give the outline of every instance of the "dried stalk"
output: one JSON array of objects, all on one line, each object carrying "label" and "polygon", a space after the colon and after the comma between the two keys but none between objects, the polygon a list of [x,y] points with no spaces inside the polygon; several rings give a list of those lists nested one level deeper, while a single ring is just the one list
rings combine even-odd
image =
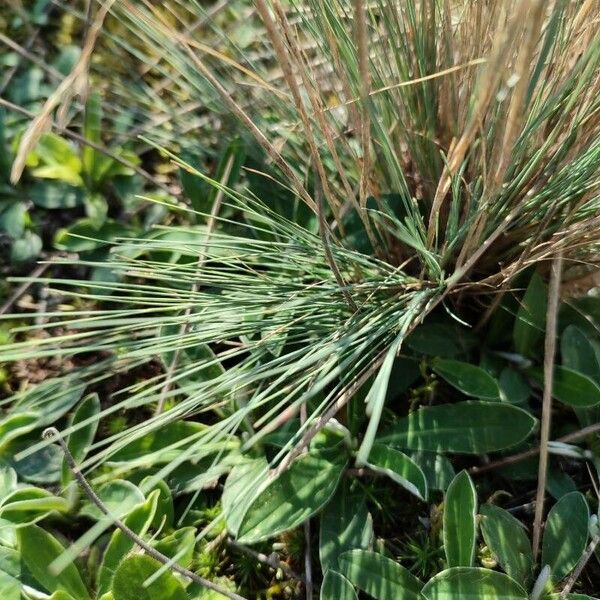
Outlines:
[{"label": "dried stalk", "polygon": [[560,294],[560,287],[563,259],[561,252],[553,261],[548,294],[548,304],[546,322],[544,363],[544,383],[540,439],[540,453],[534,523],[533,528],[533,555],[535,560],[539,554],[541,538],[542,523],[544,511],[545,494],[549,448],[548,448],[550,432],[552,403],[553,374],[556,349],[556,339],[557,319]]},{"label": "dried stalk", "polygon": [[106,0],[98,12],[85,40],[80,58],[70,73],[61,83],[54,92],[46,101],[41,111],[33,120],[22,137],[11,171],[10,177],[11,183],[16,184],[20,179],[24,170],[27,156],[37,144],[42,135],[52,123],[52,112],[68,98],[72,96],[73,92],[86,74],[93,49],[105,19],[112,6],[116,0]]},{"label": "dried stalk", "polygon": [[[92,148],[126,167],[133,170],[139,175],[164,191],[170,195],[173,195],[173,191],[162,182],[140,167],[116,154],[101,145],[91,141],[67,128],[65,128],[52,121],[49,121],[50,128],[56,131],[60,134],[88,147]],[[17,105],[0,97],[0,105],[10,110],[18,113],[31,119],[35,119],[35,114]]]},{"label": "dried stalk", "polygon": [[369,55],[366,10],[363,0],[354,0],[354,17],[356,24],[356,35],[359,67],[361,107],[360,118],[360,128],[362,152],[362,164],[359,188],[359,199],[361,207],[365,209],[368,192],[368,186],[370,167],[370,120],[367,102],[369,101],[370,87]]}]

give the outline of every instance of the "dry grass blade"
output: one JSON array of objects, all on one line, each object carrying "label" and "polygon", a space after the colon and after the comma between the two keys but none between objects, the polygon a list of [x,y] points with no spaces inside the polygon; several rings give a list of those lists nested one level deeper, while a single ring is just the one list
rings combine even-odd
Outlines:
[{"label": "dry grass blade", "polygon": [[548,457],[549,453],[548,446],[550,435],[553,387],[553,377],[556,349],[557,321],[560,296],[560,287],[562,275],[562,267],[563,259],[561,253],[553,260],[550,283],[548,293],[548,304],[546,320],[544,359],[544,383],[540,439],[540,453],[533,533],[533,555],[535,561],[539,553],[541,540],[542,522],[544,513],[545,495],[547,476]]},{"label": "dry grass blade", "polygon": [[20,180],[25,166],[28,154],[34,149],[43,133],[51,127],[53,111],[72,96],[81,84],[82,79],[86,77],[90,59],[105,19],[116,0],[107,0],[98,11],[85,39],[80,57],[70,73],[59,85],[53,93],[46,101],[40,112],[28,127],[21,140],[12,167],[10,177],[11,182],[15,184]]}]

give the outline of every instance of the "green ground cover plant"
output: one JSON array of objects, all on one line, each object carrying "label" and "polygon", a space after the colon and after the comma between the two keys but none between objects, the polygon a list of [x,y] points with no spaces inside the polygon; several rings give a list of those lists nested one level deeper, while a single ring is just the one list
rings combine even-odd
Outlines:
[{"label": "green ground cover plant", "polygon": [[[243,598],[461,600],[592,599],[599,594],[600,304],[597,293],[600,162],[600,40],[595,29],[599,8],[588,0],[347,2],[257,0],[228,6],[118,1],[90,5],[82,54],[115,48],[148,71],[117,103],[146,110],[160,96],[135,146],[141,156],[160,157],[173,195],[132,191],[159,212],[142,227],[109,220],[103,202],[120,177],[135,177],[119,163],[39,128],[56,111],[73,109],[73,97],[55,90],[27,129],[13,140],[15,158],[7,166],[11,185],[18,185],[20,161],[36,186],[49,177],[81,190],[86,216],[58,234],[56,242],[69,250],[55,276],[36,278],[57,301],[55,309],[8,315],[12,339],[0,351],[7,368],[58,358],[58,371],[35,386],[23,385],[3,400],[0,424],[0,587],[10,597],[101,600]],[[108,93],[88,96],[84,113],[99,126],[113,121],[115,98]],[[179,108],[191,101],[203,104],[190,111],[204,120],[191,133]],[[109,77],[108,58],[90,62],[85,78]],[[66,159],[50,161],[39,151],[50,143],[62,149]],[[135,153],[126,160],[147,169]],[[127,79],[117,70],[114,89]]]}]

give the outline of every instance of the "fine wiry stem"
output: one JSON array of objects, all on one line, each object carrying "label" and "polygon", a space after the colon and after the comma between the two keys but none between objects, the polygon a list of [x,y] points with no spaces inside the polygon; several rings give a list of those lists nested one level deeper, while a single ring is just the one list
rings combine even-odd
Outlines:
[{"label": "fine wiry stem", "polygon": [[535,512],[533,531],[533,550],[534,560],[538,556],[540,547],[542,523],[544,508],[548,458],[548,448],[550,432],[552,403],[553,376],[556,347],[556,339],[557,319],[560,294],[560,284],[562,272],[562,253],[553,260],[548,295],[548,304],[546,322],[544,366],[544,383],[540,440],[540,453]]},{"label": "fine wiry stem", "polygon": [[42,435],[44,439],[54,440],[59,444],[65,456],[68,465],[73,475],[90,501],[105,515],[111,519],[116,527],[120,530],[149,556],[163,564],[169,564],[172,570],[200,585],[216,592],[232,600],[247,600],[245,597],[230,591],[208,580],[201,577],[192,571],[172,562],[170,558],[159,552],[147,543],[138,535],[120,520],[111,513],[95,492],[82,473],[58,430],[54,426],[44,430]]}]

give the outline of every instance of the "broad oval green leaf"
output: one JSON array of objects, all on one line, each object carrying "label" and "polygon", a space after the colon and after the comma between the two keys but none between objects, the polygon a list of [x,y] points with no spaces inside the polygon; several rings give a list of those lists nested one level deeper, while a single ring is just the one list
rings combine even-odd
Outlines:
[{"label": "broad oval green leaf", "polygon": [[319,552],[322,571],[325,572],[329,569],[338,570],[338,558],[342,553],[354,549],[365,549],[369,547],[373,536],[372,518],[367,509],[364,493],[350,480],[344,477],[332,499],[325,507],[320,517]]},{"label": "broad oval green leaf", "polygon": [[406,345],[418,354],[422,354],[428,356],[436,356],[446,358],[453,358],[462,354],[477,341],[473,337],[471,331],[463,327],[459,327],[454,323],[426,323],[416,328],[406,339]]},{"label": "broad oval green leaf", "polygon": [[422,583],[409,571],[394,561],[378,553],[364,550],[353,550],[342,554],[339,558],[339,572],[355,586],[368,594],[377,600],[419,600]]},{"label": "broad oval green leaf", "polygon": [[[590,407],[600,404],[600,385],[586,375],[563,366],[556,366],[554,370],[553,387],[553,397],[567,405],[575,407]],[[531,372],[533,378],[541,385],[543,382],[543,375],[540,369],[532,369]]]},{"label": "broad oval green leaf", "polygon": [[[555,366],[553,377],[553,397],[566,404],[575,408],[586,408],[596,406],[600,404],[600,386],[593,380],[584,374],[564,366]],[[541,368],[532,368],[527,371],[530,376],[539,386],[543,386],[543,372]]]},{"label": "broad oval green leaf", "polygon": [[153,543],[154,548],[162,554],[175,560],[180,565],[186,568],[190,567],[192,563],[194,550],[196,542],[196,527],[185,527],[175,531],[169,535],[164,537]]},{"label": "broad oval green leaf", "polygon": [[432,366],[433,370],[451,385],[466,395],[483,399],[492,400],[497,400],[500,396],[500,390],[497,381],[486,371],[480,367],[466,362],[448,359],[440,359],[438,358],[433,361]]},{"label": "broad oval green leaf", "polygon": [[261,458],[247,460],[233,467],[226,479],[221,499],[222,508],[226,524],[229,531],[233,536],[237,537],[240,525],[246,512],[256,497],[258,491],[267,478],[269,472],[267,459]]},{"label": "broad oval green leaf", "polygon": [[21,600],[21,586],[20,582],[9,574],[0,570],[0,597],[4,600]]},{"label": "broad oval green leaf", "polygon": [[522,409],[508,404],[478,401],[465,401],[459,403],[425,407],[413,412],[393,425],[378,441],[397,447],[412,450],[421,450],[470,454],[480,454],[502,450],[513,446],[525,440],[534,430],[537,421],[529,413]]},{"label": "broad oval green leaf", "polygon": [[[134,542],[120,530],[116,529],[112,534],[103,556],[102,562],[98,571],[97,584],[97,596],[101,596],[110,590],[112,580],[120,562],[134,547]],[[152,524],[156,511],[160,491],[156,490],[150,493],[146,501],[133,509],[124,519],[124,524],[138,535],[143,536]]]},{"label": "broad oval green leaf", "polygon": [[100,401],[97,393],[92,393],[83,398],[74,412],[69,424],[69,428],[74,427],[79,427],[68,435],[67,445],[77,464],[81,463],[87,454],[89,447],[92,443],[98,427],[98,417],[100,410]]},{"label": "broad oval green leaf", "polygon": [[600,383],[600,354],[597,348],[592,341],[583,330],[573,325],[569,325],[563,332],[561,338],[561,354],[563,366],[583,374],[592,379],[597,383]]},{"label": "broad oval green leaf", "polygon": [[585,550],[588,538],[590,517],[589,508],[584,496],[579,492],[572,492],[562,497],[551,509],[546,520],[542,545],[542,565],[549,565],[552,570],[552,580],[557,583],[567,576],[577,564]]},{"label": "broad oval green leaf", "polygon": [[[100,401],[97,393],[92,393],[83,398],[77,407],[69,421],[69,427],[80,427],[68,434],[67,445],[77,464],[80,464],[84,459],[92,443],[96,433],[98,425],[98,415],[100,411]],[[73,478],[73,476],[65,459],[62,466],[61,481],[64,490],[68,487]],[[75,490],[74,483],[71,489]]]},{"label": "broad oval green leaf", "polygon": [[200,434],[206,430],[205,426],[199,423],[188,421],[178,421],[169,423],[142,436],[137,438],[111,455],[108,462],[112,464],[129,463],[133,461],[139,461],[145,464],[164,464],[176,458],[197,439]]},{"label": "broad oval green leaf", "polygon": [[485,504],[480,507],[481,518],[480,526],[486,544],[495,556],[503,570],[511,577],[527,586],[530,582],[533,570],[533,558],[531,544],[523,525],[507,511],[497,506],[490,504]]},{"label": "broad oval green leaf", "polygon": [[171,571],[165,571],[149,586],[144,585],[145,581],[151,576],[155,574],[161,566],[159,562],[147,555],[133,555],[122,561],[115,574],[112,584],[112,593],[115,600],[189,600],[184,587]]},{"label": "broad oval green leaf", "polygon": [[449,567],[472,567],[475,555],[477,498],[475,487],[467,472],[463,470],[458,473],[447,489],[444,501],[443,524],[443,535],[444,549]]},{"label": "broad oval green leaf", "polygon": [[527,356],[536,355],[540,347],[545,328],[547,297],[546,285],[537,271],[532,277],[519,306],[513,330],[513,339],[515,348],[518,353]]},{"label": "broad oval green leaf", "polygon": [[426,500],[428,495],[428,490],[426,477],[420,467],[409,457],[403,453],[395,449],[385,445],[375,443],[372,448],[366,464],[374,471],[384,474],[421,500]]},{"label": "broad oval green leaf", "polygon": [[321,586],[320,596],[320,600],[358,600],[358,597],[351,583],[343,576],[341,574],[329,569],[326,573]]},{"label": "broad oval green leaf", "polygon": [[21,592],[22,585],[33,583],[28,581],[26,576],[24,577],[24,568],[19,553],[12,549],[0,545],[0,597],[3,600],[18,600],[22,599]]},{"label": "broad oval green leaf", "polygon": [[[138,504],[144,502],[145,498],[141,491],[132,483],[128,481],[119,479],[109,482],[102,486],[97,490],[97,494],[113,516],[120,518],[128,513]],[[90,503],[86,503],[82,508],[80,513],[93,519],[98,520],[102,519],[103,515],[98,508]]]},{"label": "broad oval green leaf", "polygon": [[428,489],[441,491],[445,491],[454,478],[456,473],[452,464],[446,456],[432,452],[422,451],[410,452],[411,459],[422,469],[427,481]]},{"label": "broad oval green leaf", "polygon": [[498,381],[502,400],[516,405],[525,406],[531,394],[531,389],[527,380],[521,372],[511,367],[505,367],[501,372]]},{"label": "broad oval green leaf", "polygon": [[324,506],[334,494],[346,464],[346,456],[330,460],[325,453],[312,452],[299,458],[274,480],[267,483],[249,506],[240,523],[238,534],[240,543],[252,544],[274,536],[298,526]]},{"label": "broad oval green leaf", "polygon": [[69,509],[69,503],[62,497],[55,496],[46,490],[35,487],[24,487],[14,491],[4,498],[0,507],[0,518],[16,526],[25,526],[36,522],[44,518],[52,511],[67,512]]},{"label": "broad oval green leaf", "polygon": [[4,447],[13,440],[33,430],[38,427],[41,419],[39,413],[35,412],[22,412],[24,413],[9,415],[0,421],[0,448]]},{"label": "broad oval green leaf", "polygon": [[527,600],[528,596],[525,590],[516,582],[507,575],[502,573],[481,568],[455,567],[443,571],[432,578],[423,588],[422,595],[427,600]]},{"label": "broad oval green leaf", "polygon": [[50,571],[48,566],[66,550],[56,538],[46,531],[36,525],[31,525],[23,528],[19,528],[17,532],[18,546],[23,561],[35,579],[51,593],[61,589],[67,592],[79,600],[89,600],[90,596],[76,566],[71,562],[58,576]]}]

